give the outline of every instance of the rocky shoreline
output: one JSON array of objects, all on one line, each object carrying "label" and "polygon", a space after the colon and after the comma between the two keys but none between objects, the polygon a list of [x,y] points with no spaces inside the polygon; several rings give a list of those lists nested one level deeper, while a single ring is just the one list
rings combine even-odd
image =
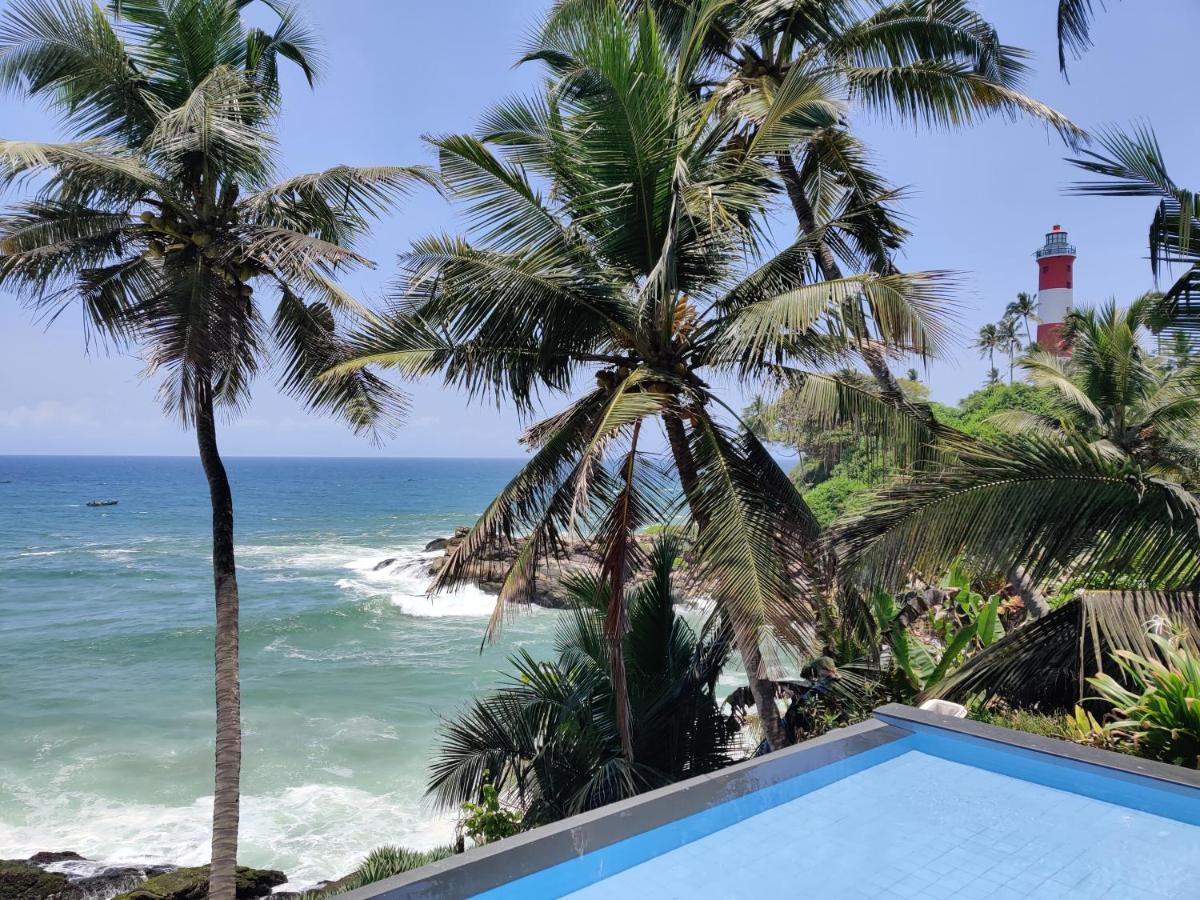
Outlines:
[{"label": "rocky shoreline", "polygon": [[[207,895],[207,866],[185,868],[167,864],[109,865],[91,860],[74,851],[43,851],[21,860],[0,860],[0,897],[4,900],[200,900]],[[237,896],[240,900],[253,900],[271,895],[273,889],[287,881],[286,874],[276,870],[238,867]],[[275,898],[297,900],[300,894],[274,894]]]},{"label": "rocky shoreline", "polygon": [[[565,608],[571,604],[567,584],[573,577],[595,574],[601,562],[601,550],[594,541],[582,539],[565,540],[559,557],[541,561],[537,569],[533,581],[531,601],[534,605],[555,609]],[[488,552],[479,559],[482,574],[474,580],[476,586],[489,593],[499,593],[505,574],[525,544],[524,539],[520,539]],[[442,551],[444,555],[431,559],[426,572],[432,578],[444,567],[449,553],[465,539],[469,527],[457,527],[452,535],[431,540],[423,549],[428,553]],[[637,535],[636,540],[644,552],[649,552],[656,539],[653,534]],[[376,564],[375,570],[383,570],[395,564],[396,558],[387,558]]]}]

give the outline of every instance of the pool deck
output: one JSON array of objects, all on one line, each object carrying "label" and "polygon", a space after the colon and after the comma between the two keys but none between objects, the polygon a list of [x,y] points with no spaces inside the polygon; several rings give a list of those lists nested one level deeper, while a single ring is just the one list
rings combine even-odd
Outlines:
[{"label": "pool deck", "polygon": [[[1158,763],[896,705],[879,708],[874,719],[774,753],[515,836],[346,894],[347,900],[469,897],[555,897],[578,891],[580,897],[669,896],[735,896],[767,872],[781,880],[772,890],[807,888],[816,896],[1045,897],[1139,896],[1200,898],[1200,773]],[[964,822],[957,800],[938,795],[939,783],[962,797],[976,817]],[[836,812],[861,810],[866,802],[880,813],[867,818]],[[766,855],[759,866],[739,857],[759,850]],[[1149,828],[1155,841],[1140,840]]]}]

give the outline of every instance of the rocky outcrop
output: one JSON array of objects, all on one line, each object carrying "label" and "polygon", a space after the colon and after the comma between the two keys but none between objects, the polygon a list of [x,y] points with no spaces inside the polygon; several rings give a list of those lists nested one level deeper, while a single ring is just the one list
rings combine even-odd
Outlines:
[{"label": "rocky outcrop", "polygon": [[0,898],[7,900],[83,900],[84,896],[83,890],[72,884],[66,876],[60,873],[48,872],[26,861],[0,861]]},{"label": "rocky outcrop", "polygon": [[385,559],[378,563],[373,567],[373,571],[379,571],[387,568],[396,562],[396,557],[391,557]]},{"label": "rocky outcrop", "polygon": [[[73,851],[42,851],[24,860],[0,861],[0,900],[153,900],[200,900],[207,897],[208,866],[184,869],[169,865],[108,865],[90,860]],[[238,867],[237,897],[246,900],[268,896],[274,887],[288,880],[282,872]]]},{"label": "rocky outcrop", "polygon": [[[601,563],[602,549],[592,540],[567,540],[557,557],[542,562],[536,571],[531,599],[534,604],[550,608],[562,608],[569,605],[570,597],[566,586],[572,578],[584,575],[595,576]],[[504,576],[524,545],[524,540],[518,540],[486,552],[478,558],[480,573],[475,580],[478,587],[489,592],[498,593],[503,583]],[[428,553],[443,549],[445,554],[432,560],[429,565],[429,575],[436,575],[444,566],[449,555],[465,538],[470,529],[460,526],[451,537],[436,539],[425,546]],[[636,538],[643,550],[648,552],[656,539],[653,535],[640,535]]]},{"label": "rocky outcrop", "polygon": [[108,865],[89,860],[74,851],[41,851],[25,860],[13,861],[0,861],[0,899],[7,900],[11,897],[23,900],[106,900],[136,887],[149,878],[174,871],[176,867],[169,865]]},{"label": "rocky outcrop", "polygon": [[[209,866],[176,869],[169,873],[150,878],[132,890],[117,896],[116,900],[204,900],[208,894]],[[269,895],[274,887],[288,881],[285,874],[276,870],[260,870],[241,866],[237,867],[236,895],[239,900],[251,900]]]}]

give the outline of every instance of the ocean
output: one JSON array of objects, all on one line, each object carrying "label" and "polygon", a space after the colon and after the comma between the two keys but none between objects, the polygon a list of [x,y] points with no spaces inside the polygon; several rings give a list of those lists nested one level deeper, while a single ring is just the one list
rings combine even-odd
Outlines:
[{"label": "ocean", "polygon": [[[427,598],[424,544],[472,521],[520,465],[520,460],[227,459],[234,492],[240,585],[244,752],[240,863],[283,869],[296,887],[347,873],[371,847],[386,843],[423,848],[452,841],[453,817],[432,810],[423,792],[439,719],[503,680],[506,655],[519,645],[542,657],[550,653],[557,613],[538,609],[514,617],[497,645],[479,649],[492,598],[476,589]],[[212,594],[207,489],[198,460],[183,458],[0,457],[0,858],[21,858],[39,850],[69,849],[108,863],[151,861],[197,864],[207,861],[212,787]],[[93,498],[117,498],[116,507],[88,508]],[[373,567],[390,556],[398,562],[378,572]]]}]

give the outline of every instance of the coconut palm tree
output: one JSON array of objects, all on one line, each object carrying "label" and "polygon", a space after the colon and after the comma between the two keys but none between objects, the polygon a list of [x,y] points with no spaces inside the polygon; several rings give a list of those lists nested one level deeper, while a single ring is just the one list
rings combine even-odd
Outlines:
[{"label": "coconut palm tree", "polygon": [[[818,656],[811,627],[819,597],[807,590],[806,573],[817,525],[783,472],[722,399],[713,381],[793,377],[799,364],[839,361],[861,338],[936,353],[945,334],[939,312],[949,300],[938,274],[865,273],[812,283],[816,242],[806,235],[776,255],[766,252],[758,225],[778,190],[773,171],[759,161],[771,147],[789,147],[838,106],[818,81],[795,77],[747,144],[738,114],[723,112],[691,90],[705,23],[698,16],[682,45],[667,43],[649,9],[628,20],[608,5],[579,16],[562,39],[562,58],[573,60],[538,98],[510,101],[485,116],[479,138],[458,135],[434,139],[445,191],[465,207],[473,237],[423,237],[407,255],[396,312],[359,335],[357,358],[332,370],[337,375],[365,365],[391,366],[407,376],[435,374],[475,396],[505,397],[529,412],[541,390],[574,395],[569,407],[529,428],[524,439],[534,455],[484,512],[437,576],[439,589],[472,579],[488,554],[518,537],[528,537],[503,583],[488,634],[497,632],[509,603],[528,598],[539,560],[555,553],[564,532],[595,531],[604,549],[602,578],[616,599],[639,555],[633,532],[650,517],[659,479],[645,451],[644,431],[661,423],[684,505],[678,514],[695,525],[697,568],[733,631],[773,748],[785,741],[763,652],[776,641]],[[606,623],[624,751],[634,756],[619,651],[628,618],[614,602]]]},{"label": "coconut palm tree", "polygon": [[369,374],[354,372],[318,381],[315,376],[344,357],[335,324],[356,306],[334,280],[335,273],[369,262],[353,250],[355,241],[422,171],[409,169],[338,167],[274,182],[274,125],[280,100],[276,76],[280,58],[295,62],[310,80],[316,75],[315,40],[290,5],[271,0],[279,22],[272,33],[244,26],[239,14],[247,0],[121,0],[108,12],[85,0],[17,0],[0,16],[0,85],[55,108],[77,140],[65,144],[0,140],[0,184],[28,183],[32,194],[0,214],[0,285],[23,297],[38,314],[50,320],[75,303],[94,334],[141,352],[166,411],[194,430],[210,490],[216,615],[216,749],[210,896],[230,900],[234,895],[241,749],[237,587],[232,494],[217,442],[217,409],[234,412],[247,403],[253,377],[264,363],[275,366],[280,387],[315,409],[343,414],[358,431],[371,431],[399,410],[400,395]]},{"label": "coconut palm tree", "polygon": [[994,352],[1002,347],[1000,333],[996,324],[988,323],[980,328],[973,346],[980,351],[981,356],[987,355],[990,370],[995,371],[994,358]]},{"label": "coconut palm tree", "polygon": [[[681,29],[703,18],[693,89],[737,109],[750,136],[780,98],[787,99],[793,83],[821,82],[851,110],[873,113],[885,119],[921,127],[958,127],[988,116],[1031,117],[1048,123],[1073,140],[1083,133],[1060,113],[1022,93],[1027,53],[1002,43],[993,27],[964,0],[827,0],[751,0],[744,2],[701,0],[622,0],[626,10],[654,8],[671,42],[682,47]],[[826,280],[840,279],[844,269],[894,272],[893,256],[909,233],[893,206],[901,193],[877,172],[868,149],[851,130],[848,115],[826,116],[798,143],[761,154],[783,178],[801,233],[818,238],[817,269]],[[558,0],[529,58],[541,58],[565,72],[572,66],[560,36],[569,36],[581,11],[611,0]],[[889,368],[885,348],[863,341],[858,351],[880,386],[884,401],[933,418],[924,404],[909,404]]]},{"label": "coconut palm tree", "polygon": [[683,548],[676,538],[662,538],[649,553],[647,579],[627,592],[628,632],[623,642],[635,760],[625,758],[614,714],[614,688],[609,664],[605,621],[609,586],[593,578],[579,578],[569,585],[574,607],[559,623],[554,662],[539,662],[521,650],[509,660],[514,673],[511,683],[471,703],[463,713],[444,722],[432,765],[429,790],[443,808],[455,811],[479,798],[486,778],[496,784],[521,811],[525,825],[544,824],[689,777],[714,771],[733,762],[737,727],[722,715],[715,683],[732,649],[720,636],[699,637],[675,610],[672,582],[673,563]]},{"label": "coconut palm tree", "polygon": [[1021,343],[1016,330],[1016,322],[1012,317],[1006,316],[995,326],[999,349],[1009,357],[1009,365],[1010,385],[1013,380],[1013,371],[1015,363],[1015,355],[1021,348]]},{"label": "coconut palm tree", "polygon": [[1072,342],[1072,356],[1066,359],[1046,352],[1032,354],[1020,363],[1032,384],[1055,391],[1062,411],[1054,418],[1018,411],[1002,414],[996,422],[1016,433],[1034,431],[1045,435],[1074,434],[1086,438],[1097,451],[1122,455],[1192,488],[1200,474],[1200,367],[1190,359],[1173,366],[1145,351],[1144,338],[1160,297],[1148,294],[1123,309],[1110,302],[1100,308],[1075,311],[1065,326]]},{"label": "coconut palm tree", "polygon": [[1013,433],[990,447],[943,431],[950,461],[937,469],[905,479],[879,493],[861,517],[843,523],[831,538],[845,564],[869,582],[902,583],[909,571],[933,572],[964,555],[1000,572],[1021,566],[1035,585],[1054,577],[1122,578],[1122,583],[1165,589],[1189,585],[1200,575],[1200,502],[1194,493],[1200,473],[1200,367],[1194,364],[1170,372],[1141,348],[1145,324],[1154,307],[1154,298],[1142,298],[1123,311],[1111,303],[1100,310],[1077,313],[1070,320],[1073,354],[1067,361],[1043,352],[1021,362],[1032,382],[1058,391],[1062,415],[1051,417],[1012,411],[997,419]]},{"label": "coconut palm tree", "polygon": [[1005,311],[1005,318],[1014,320],[1019,318],[1022,322],[1027,347],[1033,343],[1033,335],[1030,328],[1030,320],[1040,321],[1037,314],[1038,307],[1036,297],[1026,292],[1019,292],[1016,299],[1008,304]]}]

